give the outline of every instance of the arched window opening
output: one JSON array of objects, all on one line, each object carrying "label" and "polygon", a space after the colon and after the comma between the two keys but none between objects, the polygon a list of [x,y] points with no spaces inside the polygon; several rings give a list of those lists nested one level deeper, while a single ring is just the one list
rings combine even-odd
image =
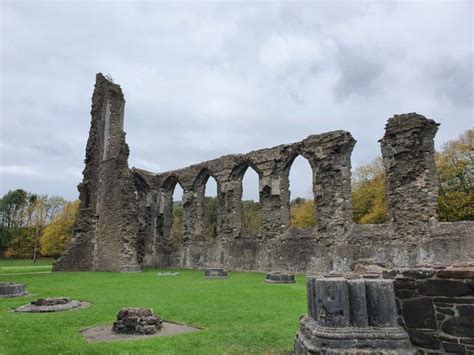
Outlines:
[{"label": "arched window opening", "polygon": [[300,228],[307,229],[312,228],[316,225],[314,196],[312,187],[313,175],[312,169],[308,161],[302,156],[298,155],[291,164],[289,175],[290,205],[290,225],[295,228]]},{"label": "arched window opening", "polygon": [[182,202],[183,198],[183,190],[179,183],[175,183],[174,189],[172,197],[172,211],[170,231],[170,237],[173,243],[180,244],[182,240],[183,236],[183,206]]},{"label": "arched window opening", "polygon": [[352,175],[352,196],[353,218],[354,222],[358,224],[378,224],[387,223],[389,219],[388,212],[388,204],[385,193],[386,185],[386,174],[382,158],[379,156],[370,162],[353,168]]},{"label": "arched window opening", "polygon": [[217,182],[212,176],[208,176],[204,189],[203,217],[203,232],[206,239],[212,239],[216,238],[217,234]]},{"label": "arched window opening", "polygon": [[246,234],[256,234],[259,232],[261,225],[260,204],[259,187],[259,175],[250,165],[244,173],[242,181],[242,231]]}]

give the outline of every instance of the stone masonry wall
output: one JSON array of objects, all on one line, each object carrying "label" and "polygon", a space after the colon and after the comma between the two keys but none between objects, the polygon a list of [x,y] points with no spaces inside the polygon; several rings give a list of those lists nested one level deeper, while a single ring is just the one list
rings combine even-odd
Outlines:
[{"label": "stone masonry wall", "polygon": [[428,265],[420,268],[395,270],[386,273],[385,277],[395,278],[395,292],[400,315],[400,323],[408,331],[412,343],[417,347],[421,354],[452,353],[459,354],[474,354],[474,262],[452,267],[435,267]]},{"label": "stone masonry wall", "polygon": [[[472,259],[474,252],[474,222],[440,223],[436,221],[437,181],[433,140],[438,124],[415,113],[395,116],[388,121],[385,135],[380,142],[388,179],[387,191],[391,221],[382,225],[355,225],[352,220],[350,157],[355,141],[347,131],[337,131],[311,136],[299,142],[256,151],[241,155],[230,155],[177,170],[158,174],[155,187],[161,197],[158,218],[165,226],[159,234],[162,242],[168,240],[171,227],[172,196],[176,183],[183,187],[184,227],[182,245],[166,250],[167,257],[144,266],[167,266],[193,268],[204,267],[223,267],[242,270],[281,270],[301,272],[310,271],[349,271],[356,263],[379,263],[387,267],[408,266],[438,260],[447,263]],[[307,159],[313,171],[313,189],[316,206],[317,226],[311,230],[294,229],[289,224],[289,205],[290,197],[288,177],[292,162],[298,154]],[[242,179],[247,167],[252,167],[259,175],[261,230],[257,235],[247,235],[242,229]],[[216,240],[206,240],[202,231],[202,213],[205,183],[211,175],[217,181],[218,233]]]},{"label": "stone masonry wall", "polygon": [[[137,270],[141,267],[175,267],[192,268],[223,267],[236,270],[283,271],[303,272],[312,271],[350,271],[356,263],[377,263],[389,267],[407,267],[437,261],[446,264],[474,259],[474,222],[440,223],[436,221],[437,182],[433,140],[438,124],[416,113],[396,115],[388,121],[385,134],[380,142],[388,180],[387,192],[391,222],[383,225],[355,225],[352,220],[351,181],[351,153],[356,141],[348,131],[336,131],[310,136],[301,141],[242,154],[229,155],[173,171],[154,173],[127,167],[128,150],[123,129],[124,100],[120,87],[98,74],[92,102],[92,122],[87,148],[83,182],[79,186],[81,205],[71,245],[55,266],[55,270],[107,270],[118,271]],[[293,161],[299,155],[307,159],[313,172],[313,188],[317,226],[309,231],[290,227],[290,207],[289,172]],[[259,205],[262,227],[256,235],[250,235],[242,229],[242,179],[249,166],[259,175]],[[204,195],[206,182],[212,177],[217,181],[217,236],[210,241],[204,234]],[[183,235],[181,241],[171,240],[173,193],[177,183],[183,188]]]},{"label": "stone masonry wall", "polygon": [[93,270],[114,271],[135,271],[140,269],[137,252],[138,211],[135,196],[136,189],[131,172],[128,167],[129,148],[125,141],[125,134],[123,130],[123,121],[125,101],[120,86],[110,81],[101,74],[97,74],[94,93],[92,98],[91,125],[86,151],[85,168],[83,172],[83,182],[78,186],[81,203],[72,241],[65,253],[54,265],[54,270],[61,271]]}]

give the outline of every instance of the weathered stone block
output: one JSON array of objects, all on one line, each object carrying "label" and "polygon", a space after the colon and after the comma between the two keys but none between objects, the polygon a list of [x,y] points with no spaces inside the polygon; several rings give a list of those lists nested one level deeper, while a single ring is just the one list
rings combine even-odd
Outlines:
[{"label": "weathered stone block", "polygon": [[23,296],[23,295],[27,294],[24,284],[5,282],[0,282],[0,298],[6,298]]},{"label": "weathered stone block", "polygon": [[416,329],[407,329],[410,336],[410,339],[414,345],[424,348],[431,349],[439,349],[441,345],[439,340],[437,337],[435,332],[431,331],[427,331]]},{"label": "weathered stone block", "polygon": [[451,315],[451,316],[455,314],[455,312],[452,308],[448,308],[438,307],[436,309],[437,312],[442,314]]},{"label": "weathered stone block", "polygon": [[369,322],[369,318],[367,312],[367,302],[365,280],[348,280],[349,299],[350,317],[350,321],[352,326],[357,327],[367,327]]},{"label": "weathered stone block", "polygon": [[139,308],[122,308],[117,315],[117,321],[113,325],[112,330],[117,333],[136,334],[146,335],[155,333],[162,328],[162,321],[159,316],[155,315],[151,309]]},{"label": "weathered stone block", "polygon": [[272,273],[267,273],[265,282],[270,283],[296,283],[295,278],[293,274],[288,274],[276,272]]},{"label": "weathered stone block", "polygon": [[317,315],[316,319],[319,325],[327,327],[344,327],[349,325],[350,316],[349,305],[349,297],[347,281],[343,278],[338,278],[322,278],[316,279],[315,285],[316,309]]},{"label": "weathered stone block", "polygon": [[459,297],[434,297],[434,301],[436,305],[438,305],[442,307],[446,307],[447,304],[449,306],[447,307],[451,307],[455,304],[474,304],[474,298],[470,297],[471,298]]},{"label": "weathered stone block", "polygon": [[435,270],[431,269],[415,268],[417,269],[410,269],[402,271],[402,275],[409,278],[418,279],[424,279],[432,277],[435,273]]},{"label": "weathered stone block", "polygon": [[228,272],[225,270],[221,268],[211,268],[205,270],[205,277],[208,278],[225,278],[228,276]]},{"label": "weathered stone block", "polygon": [[457,308],[459,315],[459,316],[466,317],[474,317],[474,305],[458,305]]},{"label": "weathered stone block", "polygon": [[402,307],[403,314],[403,318],[407,327],[410,328],[421,328],[436,329],[437,327],[434,308],[432,299],[428,297],[420,297],[420,298],[405,300]]},{"label": "weathered stone block", "polygon": [[458,267],[459,268],[448,268],[443,270],[439,270],[436,275],[440,278],[445,278],[466,279],[474,279],[474,267],[466,267],[462,268]]},{"label": "weathered stone block", "polygon": [[395,289],[395,293],[396,297],[403,299],[416,297],[417,296],[417,292],[416,290],[402,289]]},{"label": "weathered stone block", "polygon": [[463,345],[449,342],[442,342],[442,345],[444,349],[447,353],[464,354],[466,353],[465,347]]},{"label": "weathered stone block", "polygon": [[459,297],[460,296],[468,296],[473,294],[471,287],[463,281],[445,280],[427,280],[420,284],[419,289],[419,293],[423,295],[434,296]]},{"label": "weathered stone block", "polygon": [[381,279],[379,280],[365,280],[367,299],[367,306],[369,318],[369,324],[372,326],[388,327],[397,325],[397,320],[396,316],[397,314],[394,293],[393,281],[385,279]]},{"label": "weathered stone block", "polygon": [[418,285],[416,281],[408,279],[395,279],[394,284],[395,288],[398,289],[416,289]]},{"label": "weathered stone block", "polygon": [[446,333],[454,336],[474,338],[474,318],[470,317],[454,317],[443,322],[441,329]]}]

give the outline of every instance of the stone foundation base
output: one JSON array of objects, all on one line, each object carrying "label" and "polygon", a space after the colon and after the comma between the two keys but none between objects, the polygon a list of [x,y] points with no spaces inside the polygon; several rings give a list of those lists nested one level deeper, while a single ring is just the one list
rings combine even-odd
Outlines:
[{"label": "stone foundation base", "polygon": [[393,354],[415,354],[415,352],[411,347],[407,333],[400,327],[365,327],[361,328],[353,327],[325,327],[319,326],[315,320],[309,317],[305,316],[300,319],[300,330],[295,339],[295,355],[322,354]]},{"label": "stone foundation base", "polygon": [[266,278],[265,282],[270,283],[296,283],[294,275],[275,272],[276,273],[270,273],[266,274]]},{"label": "stone foundation base", "polygon": [[143,271],[141,266],[139,265],[126,265],[122,267],[121,270],[122,273],[134,273],[141,272]]},{"label": "stone foundation base", "polygon": [[205,272],[205,278],[224,278],[228,277],[228,272],[225,270],[221,268],[213,268],[211,269],[206,269]]},{"label": "stone foundation base", "polygon": [[7,282],[0,282],[0,298],[4,298],[17,297],[22,296],[27,294],[24,284],[13,283]]},{"label": "stone foundation base", "polygon": [[18,307],[15,310],[15,312],[24,312],[39,313],[54,312],[63,311],[82,308],[87,308],[90,304],[86,302],[82,302],[75,300],[67,300],[67,302],[52,302],[58,300],[65,300],[65,298],[60,299],[48,299],[44,300],[42,299],[34,301],[29,304]]}]

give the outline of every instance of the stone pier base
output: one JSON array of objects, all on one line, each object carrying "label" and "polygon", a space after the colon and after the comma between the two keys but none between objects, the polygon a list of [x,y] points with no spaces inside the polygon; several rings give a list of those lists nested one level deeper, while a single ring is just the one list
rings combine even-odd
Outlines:
[{"label": "stone pier base", "polygon": [[415,354],[405,330],[398,325],[393,280],[346,279],[341,277],[326,278],[309,278],[307,290],[308,296],[308,316],[303,316],[300,320],[300,328],[295,340],[295,355],[323,354]]}]

